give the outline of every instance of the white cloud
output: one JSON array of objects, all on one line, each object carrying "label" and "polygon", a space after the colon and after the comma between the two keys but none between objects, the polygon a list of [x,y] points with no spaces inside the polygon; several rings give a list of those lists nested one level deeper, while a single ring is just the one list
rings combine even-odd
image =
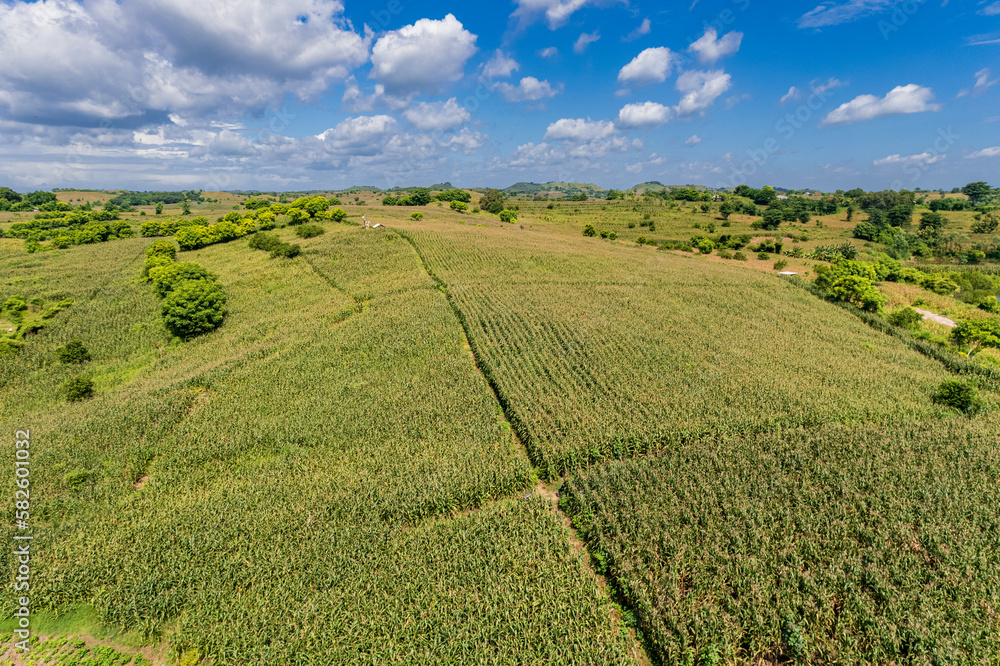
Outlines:
[{"label": "white cloud", "polygon": [[483,79],[490,80],[500,78],[508,78],[514,72],[519,70],[520,66],[514,58],[497,49],[492,57],[483,67],[482,75]]},{"label": "white cloud", "polygon": [[881,159],[874,160],[873,165],[878,166],[893,165],[909,163],[933,164],[946,159],[946,155],[942,154],[934,155],[928,152],[907,156],[902,156],[898,154],[891,155]]},{"label": "white cloud", "polygon": [[626,129],[647,129],[661,125],[668,121],[674,112],[672,108],[652,101],[639,104],[629,104],[620,109],[617,126]]},{"label": "white cloud", "polygon": [[582,33],[574,44],[574,52],[579,55],[584,53],[589,45],[590,44],[599,40],[601,35],[596,31],[592,33]]},{"label": "white cloud", "polygon": [[543,16],[549,29],[554,30],[565,25],[574,13],[588,5],[614,4],[615,0],[515,0],[518,7],[510,16],[517,19],[522,27]]},{"label": "white cloud", "polygon": [[676,109],[679,116],[685,116],[702,112],[713,104],[715,100],[729,89],[731,84],[731,76],[722,70],[713,70],[709,71],[688,71],[678,77],[676,87],[683,95]]},{"label": "white cloud", "polygon": [[545,58],[550,58],[555,57],[558,53],[558,49],[555,47],[547,47],[538,51],[538,56]]},{"label": "white cloud", "polygon": [[392,117],[385,114],[375,116],[362,116],[346,119],[334,127],[323,132],[315,137],[322,141],[329,151],[351,155],[372,156],[380,153],[388,138],[395,134],[398,126],[397,121]]},{"label": "white cloud", "polygon": [[403,114],[406,119],[420,130],[441,132],[452,129],[470,120],[471,116],[470,112],[458,104],[456,98],[452,98],[446,101],[429,103],[424,102],[406,110]]},{"label": "white cloud", "polygon": [[651,22],[649,18],[645,18],[639,27],[638,27],[623,38],[622,41],[629,42],[637,39],[650,33],[651,31]]},{"label": "white cloud", "polygon": [[846,85],[846,83],[842,82],[838,79],[834,78],[830,78],[824,83],[818,85],[816,80],[812,81],[810,85],[813,93],[819,95],[829,90]]},{"label": "white cloud", "polygon": [[92,126],[106,120],[122,127],[165,123],[170,114],[231,114],[277,102],[290,93],[304,99],[318,95],[367,60],[367,40],[351,30],[342,17],[343,5],[337,0],[292,0],[280,3],[252,0],[241,3],[200,3],[193,0],[156,0],[141,3],[77,2],[70,0],[47,0],[43,2],[0,3],[0,111],[5,118],[49,125]]},{"label": "white cloud", "polygon": [[971,94],[977,97],[985,93],[989,88],[994,86],[998,83],[997,79],[990,79],[991,72],[989,68],[984,68],[975,73],[976,80],[972,89],[963,89],[958,93],[957,97],[962,97]]},{"label": "white cloud", "polygon": [[933,91],[929,88],[911,84],[894,88],[883,98],[868,94],[859,96],[853,100],[842,105],[827,115],[821,123],[820,127],[842,124],[849,124],[891,115],[916,113],[940,110],[940,105],[929,103],[933,96]]},{"label": "white cloud", "polygon": [[1000,145],[995,147],[991,147],[978,151],[972,153],[966,156],[965,159],[971,159],[995,157],[1000,157]]},{"label": "white cloud", "polygon": [[372,50],[372,69],[370,77],[381,82],[390,95],[407,95],[438,92],[448,83],[462,79],[465,63],[476,51],[475,43],[477,36],[466,30],[451,13],[442,20],[421,19],[396,31],[390,32],[378,39]]},{"label": "white cloud", "polygon": [[671,72],[673,65],[677,59],[675,54],[665,47],[647,48],[639,54],[619,71],[618,80],[619,85],[636,87],[656,83],[663,83]]},{"label": "white cloud", "polygon": [[994,2],[980,10],[978,13],[985,16],[995,16],[1000,15],[1000,1]]},{"label": "white cloud", "polygon": [[560,119],[554,123],[550,124],[544,137],[544,141],[558,141],[587,142],[607,138],[615,133],[615,128],[612,123],[604,121],[592,121],[588,119]]},{"label": "white cloud", "polygon": [[796,87],[792,85],[789,90],[780,100],[780,104],[783,106],[790,101],[794,101],[800,99],[803,93]]},{"label": "white cloud", "polygon": [[703,140],[696,134],[687,139],[685,142],[685,145],[690,146],[694,146],[703,142]]},{"label": "white cloud", "polygon": [[838,3],[827,0],[823,2],[802,16],[798,21],[798,27],[803,28],[818,28],[851,22],[870,15],[882,12],[899,0],[849,0],[845,2]]},{"label": "white cloud", "polygon": [[507,101],[512,102],[537,101],[554,97],[559,91],[546,80],[539,81],[536,77],[523,77],[519,84],[515,86],[505,82],[494,85],[492,89],[499,91]]},{"label": "white cloud", "polygon": [[744,34],[740,32],[731,32],[720,38],[717,37],[717,30],[713,27],[709,27],[701,38],[690,45],[689,51],[697,54],[700,62],[704,64],[712,64],[724,57],[738,52]]},{"label": "white cloud", "polygon": [[441,147],[446,148],[452,151],[460,151],[469,155],[473,154],[484,145],[488,137],[480,133],[471,131],[467,128],[463,128],[460,132],[447,139],[440,142]]}]

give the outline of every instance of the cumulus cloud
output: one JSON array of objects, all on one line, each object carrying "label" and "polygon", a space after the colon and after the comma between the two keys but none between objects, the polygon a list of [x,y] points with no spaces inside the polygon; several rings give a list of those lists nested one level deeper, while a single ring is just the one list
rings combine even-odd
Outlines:
[{"label": "cumulus cloud", "polygon": [[584,53],[589,45],[590,44],[599,40],[601,35],[596,31],[592,33],[582,33],[574,44],[574,52],[579,55]]},{"label": "cumulus cloud", "polygon": [[615,127],[611,122],[601,121],[592,121],[588,119],[560,119],[554,123],[550,124],[544,137],[543,141],[559,141],[586,142],[607,138],[615,133]]},{"label": "cumulus cloud", "polygon": [[537,101],[554,97],[559,91],[546,80],[541,81],[534,77],[523,77],[517,86],[505,82],[493,85],[492,89],[500,92],[508,102],[514,102]]},{"label": "cumulus cloud", "polygon": [[993,87],[998,83],[997,79],[990,79],[991,73],[990,68],[984,68],[975,73],[975,85],[970,89],[963,89],[958,93],[957,97],[963,97],[970,94],[977,97],[987,92],[989,88]]},{"label": "cumulus cloud", "polygon": [[1000,1],[996,1],[998,2],[993,2],[980,10],[978,13],[985,16],[995,16],[1000,15]]},{"label": "cumulus cloud", "polygon": [[650,84],[664,82],[670,74],[677,57],[671,50],[665,47],[648,48],[638,54],[634,59],[620,70],[618,77],[619,86],[637,87]]},{"label": "cumulus cloud", "polygon": [[316,138],[322,141],[329,151],[351,155],[369,156],[379,154],[387,138],[395,134],[398,124],[393,117],[386,115],[377,115],[348,118],[320,134]]},{"label": "cumulus cloud", "polygon": [[514,58],[497,49],[491,59],[483,66],[482,79],[489,80],[510,77],[512,73],[519,70],[520,66]]},{"label": "cumulus cloud", "polygon": [[558,49],[555,47],[547,47],[538,51],[538,56],[545,58],[550,58],[555,57],[558,53]]},{"label": "cumulus cloud", "polygon": [[428,103],[423,102],[403,112],[403,116],[419,130],[440,132],[452,129],[463,124],[471,119],[469,111],[458,104],[456,98],[452,98],[446,101]]},{"label": "cumulus cloud", "polygon": [[868,94],[859,96],[853,100],[842,105],[827,115],[821,123],[820,127],[835,125],[856,123],[890,115],[917,113],[940,110],[940,105],[930,103],[934,93],[931,89],[913,84],[895,87],[883,98]]},{"label": "cumulus cloud", "polygon": [[715,100],[729,89],[731,84],[731,76],[720,69],[709,71],[688,71],[678,77],[676,87],[683,95],[676,109],[678,115],[686,116],[702,112],[713,104]]},{"label": "cumulus cloud", "polygon": [[229,113],[276,102],[289,93],[305,99],[319,94],[367,60],[367,39],[353,32],[342,16],[343,5],[337,0],[292,0],[280,3],[252,0],[242,3],[199,3],[192,0],[155,0],[140,3],[76,2],[70,0],[0,3],[0,91],[0,115],[25,122],[86,127],[111,122],[120,127],[165,123],[171,113]]},{"label": "cumulus cloud", "polygon": [[650,33],[651,31],[651,22],[649,18],[645,18],[641,24],[641,25],[624,37],[623,36],[622,41],[629,42],[637,39]]},{"label": "cumulus cloud", "polygon": [[995,157],[1000,157],[1000,145],[995,147],[991,147],[971,153],[964,158],[966,159],[971,159]]},{"label": "cumulus cloud", "polygon": [[673,108],[654,102],[646,102],[639,104],[628,104],[620,110],[617,125],[624,129],[647,129],[661,125],[669,120],[673,112]]},{"label": "cumulus cloud", "polygon": [[698,144],[702,143],[703,140],[696,134],[690,137],[685,141],[685,145],[690,146],[694,146]]},{"label": "cumulus cloud", "polygon": [[421,19],[396,31],[390,32],[378,39],[372,50],[372,68],[370,77],[382,83],[389,94],[402,96],[415,94],[440,92],[446,84],[461,80],[466,62],[476,51],[476,35],[466,30],[453,14],[448,14],[443,20]]},{"label": "cumulus cloud", "polygon": [[697,54],[698,60],[704,64],[712,64],[724,57],[738,52],[744,34],[740,32],[731,32],[718,39],[717,30],[713,27],[709,27],[703,36],[690,45],[689,51]]},{"label": "cumulus cloud", "polygon": [[946,159],[946,154],[941,154],[935,155],[929,152],[925,152],[917,155],[903,156],[896,154],[890,155],[884,158],[874,160],[873,163],[876,166],[895,165],[908,163],[933,164]]}]

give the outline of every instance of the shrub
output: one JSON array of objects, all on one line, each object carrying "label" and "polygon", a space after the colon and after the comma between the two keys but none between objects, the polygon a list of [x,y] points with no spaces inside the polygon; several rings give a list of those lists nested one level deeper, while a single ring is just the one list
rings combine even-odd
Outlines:
[{"label": "shrub", "polygon": [[67,381],[63,386],[63,391],[68,401],[74,402],[83,400],[92,396],[94,392],[94,386],[92,380],[83,376],[77,376]]},{"label": "shrub", "polygon": [[748,259],[746,255],[741,251],[736,251],[732,257],[736,260],[743,261],[747,261]]},{"label": "shrub", "polygon": [[295,244],[281,243],[271,251],[271,258],[284,258],[291,259],[297,257],[301,252],[301,246]]},{"label": "shrub", "polygon": [[468,211],[469,207],[467,203],[457,200],[452,200],[450,204],[450,208],[455,211],[461,213]]},{"label": "shrub", "polygon": [[766,252],[758,252],[757,254],[757,258],[762,261],[766,261],[770,259],[770,254]]},{"label": "shrub", "polygon": [[977,387],[970,382],[954,379],[943,381],[932,397],[933,402],[951,407],[967,414],[973,414],[979,412],[983,407],[983,400],[979,397]]},{"label": "shrub", "polygon": [[609,233],[607,230],[604,230],[600,231],[600,236],[602,239],[606,239],[609,237]]},{"label": "shrub", "polygon": [[783,259],[779,259],[781,260],[776,261],[773,265],[774,270],[781,271],[787,268],[789,262]]},{"label": "shrub", "polygon": [[251,238],[248,246],[252,249],[262,250],[270,252],[282,245],[282,241],[275,235],[261,232],[256,232]]},{"label": "shrub", "polygon": [[81,364],[91,359],[90,354],[80,339],[74,339],[56,350],[56,354],[60,361],[66,364]]},{"label": "shrub", "polygon": [[733,259],[733,254],[727,250],[721,250],[717,253],[720,258],[727,259]]},{"label": "shrub", "polygon": [[152,242],[146,249],[145,254],[147,259],[157,256],[163,256],[169,258],[170,262],[176,260],[177,249],[173,242],[164,240]]},{"label": "shrub", "polygon": [[91,473],[85,470],[75,470],[63,476],[63,483],[67,486],[73,488],[82,486],[89,481],[91,477]]},{"label": "shrub", "polygon": [[414,212],[411,214],[411,218],[416,221],[419,221],[423,219],[424,215],[423,213],[418,211],[419,212]]},{"label": "shrub", "polygon": [[506,210],[502,210],[499,215],[501,222],[510,223],[516,222],[517,218],[517,211],[508,209]]},{"label": "shrub", "polygon": [[921,321],[923,317],[911,307],[904,307],[893,311],[887,318],[890,324],[906,328],[911,328]]},{"label": "shrub", "polygon": [[330,211],[330,219],[336,222],[343,222],[347,217],[347,213],[340,208],[336,208],[332,211]]},{"label": "shrub", "polygon": [[587,237],[593,237],[597,235],[597,232],[593,225],[589,224],[584,227],[583,235]]},{"label": "shrub", "polygon": [[325,229],[319,225],[313,224],[304,224],[296,228],[296,235],[301,238],[311,238],[316,237],[325,233]]},{"label": "shrub", "polygon": [[609,233],[608,238],[610,240],[615,240],[619,237],[618,236],[616,232],[613,231]]},{"label": "shrub", "polygon": [[203,267],[196,263],[190,262],[179,262],[149,269],[149,278],[152,282],[158,296],[162,298],[172,291],[177,285],[187,280],[205,280],[214,281],[215,277]]},{"label": "shrub", "polygon": [[226,296],[215,282],[207,280],[187,280],[176,285],[163,302],[161,312],[168,330],[182,339],[189,339],[201,334],[214,330],[221,325],[226,313]]}]

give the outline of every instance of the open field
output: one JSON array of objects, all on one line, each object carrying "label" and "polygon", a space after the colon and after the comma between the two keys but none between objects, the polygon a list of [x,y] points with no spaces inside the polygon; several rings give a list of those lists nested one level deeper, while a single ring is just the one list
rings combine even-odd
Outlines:
[{"label": "open field", "polygon": [[[83,613],[94,626],[124,632],[175,656],[217,664],[409,663],[777,663],[985,663],[997,650],[996,474],[1000,466],[999,396],[982,389],[987,412],[972,417],[931,402],[932,393],[952,375],[943,364],[775,275],[774,258],[742,261],[636,244],[638,237],[683,241],[709,231],[784,239],[787,248],[841,244],[853,226],[834,214],[764,233],[736,214],[725,228],[717,215],[636,202],[522,202],[515,225],[486,213],[456,213],[444,205],[384,207],[374,192],[345,196],[346,224],[317,220],[324,234],[301,240],[283,214],[273,234],[302,248],[294,259],[272,258],[240,239],[177,254],[212,271],[227,296],[228,315],[220,329],[184,343],[167,332],[153,288],[142,280],[144,250],[154,238],[125,239],[26,254],[21,239],[0,238],[0,300],[24,295],[29,318],[64,300],[72,300],[13,355],[0,356],[0,428],[32,430],[33,605],[38,611]],[[884,283],[892,307],[914,303],[969,318],[996,317],[913,285]],[[82,339],[93,358],[81,367],[62,364],[54,351],[72,339]],[[79,373],[94,379],[95,397],[67,404],[62,386]],[[192,215],[220,217],[246,198],[207,192],[221,202],[192,205]],[[789,257],[789,269],[805,273],[826,262]],[[136,228],[156,213],[142,206],[123,217]],[[582,236],[585,224],[617,233],[617,241]],[[550,491],[561,489],[561,505],[579,532],[568,528]],[[12,571],[15,558],[4,551],[0,563]],[[360,215],[385,228],[363,230]]]}]

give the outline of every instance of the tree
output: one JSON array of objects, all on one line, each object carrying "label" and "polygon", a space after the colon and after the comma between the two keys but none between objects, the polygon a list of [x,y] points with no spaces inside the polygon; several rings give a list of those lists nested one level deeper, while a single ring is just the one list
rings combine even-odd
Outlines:
[{"label": "tree", "polygon": [[67,364],[81,364],[91,359],[90,354],[80,339],[73,339],[65,345],[57,349],[56,353],[61,362]]},{"label": "tree", "polygon": [[838,279],[831,287],[831,292],[840,300],[849,302],[864,310],[872,312],[878,311],[887,299],[878,290],[869,279],[855,275],[847,275]]},{"label": "tree", "polygon": [[63,389],[68,401],[74,402],[83,400],[92,396],[94,392],[94,386],[93,381],[86,377],[82,376],[78,376],[69,380],[63,385]]},{"label": "tree", "polygon": [[188,215],[191,213],[190,202],[187,200],[185,200],[182,205],[182,215]]},{"label": "tree", "polygon": [[1000,348],[1000,323],[993,319],[983,319],[981,320],[966,320],[959,323],[957,327],[952,330],[951,337],[959,347],[965,347],[969,356],[973,356],[981,347]]},{"label": "tree", "polygon": [[726,201],[721,204],[719,211],[724,220],[728,220],[732,214],[737,212],[737,208],[732,202]]},{"label": "tree", "polygon": [[966,195],[973,206],[983,202],[988,198],[992,191],[989,185],[985,182],[981,181],[966,184],[960,191]]},{"label": "tree", "polygon": [[593,237],[597,235],[596,230],[592,224],[589,224],[584,227],[583,235],[587,237]]},{"label": "tree", "polygon": [[165,298],[161,307],[161,313],[168,329],[175,335],[184,339],[189,339],[216,329],[221,325],[226,314],[226,297],[217,284],[208,280],[187,280],[176,285],[171,293]]},{"label": "tree", "polygon": [[509,223],[513,224],[517,219],[517,211],[508,209],[500,212],[499,214],[501,222]]},{"label": "tree", "polygon": [[155,206],[155,214],[160,216],[163,212],[164,206],[162,201],[158,201]]},{"label": "tree", "polygon": [[995,211],[986,214],[972,226],[972,232],[979,234],[987,234],[995,232],[1000,224],[1000,218]]},{"label": "tree", "polygon": [[464,202],[457,200],[452,200],[450,204],[450,208],[455,211],[461,213],[465,213],[468,209],[468,204]]},{"label": "tree", "polygon": [[179,263],[172,263],[162,266],[154,267],[149,270],[149,277],[159,297],[164,297],[168,294],[179,284],[187,280],[214,280],[214,276],[199,264],[192,262],[181,262]]},{"label": "tree", "polygon": [[778,229],[780,225],[784,220],[784,213],[782,209],[773,206],[764,211],[762,229],[773,230]]},{"label": "tree", "polygon": [[983,406],[982,400],[979,396],[976,386],[972,383],[955,379],[943,381],[932,398],[933,402],[951,407],[968,414],[973,414],[980,411]]},{"label": "tree", "polygon": [[851,222],[856,209],[856,207],[852,204],[848,206],[846,211],[847,213],[846,221]]},{"label": "tree", "polygon": [[502,193],[498,189],[491,188],[484,193],[479,202],[480,208],[493,214],[498,214],[506,208],[506,201]]},{"label": "tree", "polygon": [[336,222],[343,222],[347,217],[347,213],[340,208],[336,208],[330,212],[332,220]]},{"label": "tree", "polygon": [[912,222],[912,207],[904,204],[898,204],[887,211],[886,216],[886,221],[890,226],[906,228],[910,227]]},{"label": "tree", "polygon": [[918,235],[933,248],[939,244],[941,230],[948,220],[939,212],[930,211],[922,213]]}]

